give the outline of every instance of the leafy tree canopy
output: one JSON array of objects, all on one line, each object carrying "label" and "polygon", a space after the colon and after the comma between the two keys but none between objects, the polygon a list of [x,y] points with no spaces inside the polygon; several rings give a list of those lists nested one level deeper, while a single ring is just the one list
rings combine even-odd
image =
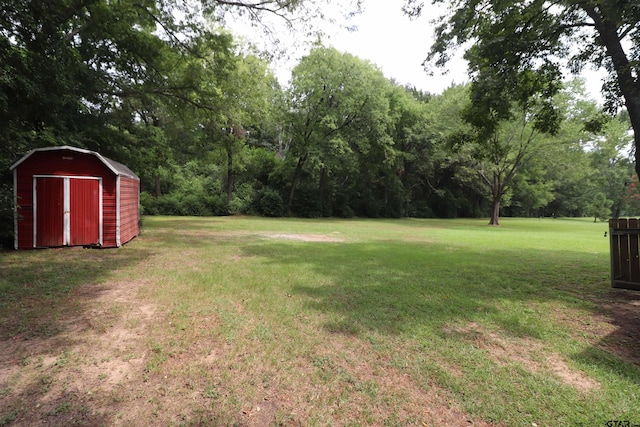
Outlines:
[{"label": "leafy tree canopy", "polygon": [[[473,83],[472,98],[474,105],[485,113],[479,124],[491,128],[499,120],[510,115],[509,100],[521,103],[538,102],[545,108],[537,127],[555,131],[560,118],[548,101],[561,89],[558,81],[564,66],[568,64],[573,72],[587,65],[605,68],[610,73],[603,87],[609,109],[613,110],[622,105],[627,107],[635,135],[635,146],[640,147],[640,6],[636,0],[560,0],[553,2],[546,0],[433,0],[433,5],[450,5],[450,13],[438,21],[435,40],[427,59],[438,65],[445,64],[456,46],[465,46]],[[417,0],[405,0],[405,12],[415,16],[421,12],[424,3]],[[636,168],[640,168],[640,150],[636,150]]]},{"label": "leafy tree canopy", "polygon": [[[217,88],[200,84],[202,79],[211,76],[210,69],[223,69],[233,47],[229,34],[211,30],[217,26],[212,22],[223,19],[227,14],[247,15],[254,24],[269,16],[280,17],[293,26],[318,12],[326,0],[270,0],[248,1],[204,0],[177,1],[173,0],[50,0],[3,0],[0,12],[0,134],[1,158],[9,163],[28,149],[45,145],[71,144],[108,152],[113,151],[108,138],[104,139],[106,123],[119,127],[125,117],[121,114],[114,120],[114,115],[125,104],[136,103],[143,106],[135,114],[147,109],[151,103],[163,102],[172,107],[188,104],[200,108],[214,108],[201,100],[213,99]],[[209,96],[198,96],[198,90],[210,90]],[[348,2],[357,9],[360,2]],[[207,62],[206,73],[200,65]],[[4,171],[8,165],[2,164],[0,168]]]}]

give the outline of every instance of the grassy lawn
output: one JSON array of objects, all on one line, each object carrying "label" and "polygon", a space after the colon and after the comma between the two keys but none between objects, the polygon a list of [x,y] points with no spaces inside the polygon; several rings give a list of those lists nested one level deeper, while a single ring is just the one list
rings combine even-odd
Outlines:
[{"label": "grassy lawn", "polygon": [[488,227],[485,220],[373,220],[145,217],[142,235],[118,250],[59,249],[0,253],[0,425],[91,425],[386,426],[501,425],[507,426],[604,425],[610,420],[627,420],[640,425],[640,292],[610,289],[608,225],[575,219],[503,219],[501,227]]}]

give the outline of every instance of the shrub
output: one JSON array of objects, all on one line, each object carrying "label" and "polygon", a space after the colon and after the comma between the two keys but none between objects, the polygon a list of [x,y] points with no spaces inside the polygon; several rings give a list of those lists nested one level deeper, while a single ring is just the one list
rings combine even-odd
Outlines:
[{"label": "shrub", "polygon": [[13,248],[14,240],[14,223],[13,200],[13,193],[9,185],[2,185],[0,188],[0,246],[7,248]]},{"label": "shrub", "polygon": [[259,199],[258,208],[259,214],[268,217],[281,217],[284,212],[284,205],[283,200],[280,194],[276,191],[272,189],[266,189],[261,192]]},{"label": "shrub", "polygon": [[190,216],[206,216],[212,213],[206,208],[204,197],[199,197],[194,194],[189,194],[182,197],[179,201],[179,207],[181,215]]},{"label": "shrub", "polygon": [[158,210],[158,214],[163,215],[167,215],[178,216],[182,214],[182,210],[180,202],[176,193],[169,193],[171,194],[162,195],[156,199],[156,205]]},{"label": "shrub", "polygon": [[207,196],[204,198],[207,208],[211,215],[218,216],[224,216],[229,215],[229,210],[228,206],[226,202],[226,194],[213,194],[215,195]]},{"label": "shrub", "polygon": [[159,215],[157,203],[157,199],[147,192],[143,191],[140,195],[141,215]]},{"label": "shrub", "polygon": [[321,206],[320,199],[317,187],[316,185],[305,183],[301,183],[297,189],[293,200],[292,213],[297,216],[311,218],[317,218],[321,216]]},{"label": "shrub", "polygon": [[228,208],[230,215],[240,215],[247,214],[251,213],[251,210],[254,199],[255,192],[251,185],[247,183],[243,183],[234,189],[234,196],[229,204]]}]

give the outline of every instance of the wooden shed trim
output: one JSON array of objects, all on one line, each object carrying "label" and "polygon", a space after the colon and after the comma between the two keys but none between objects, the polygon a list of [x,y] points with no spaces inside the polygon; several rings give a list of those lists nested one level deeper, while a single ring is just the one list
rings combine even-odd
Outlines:
[{"label": "wooden shed trim", "polygon": [[120,219],[121,213],[121,188],[120,190],[121,182],[121,177],[118,175],[116,178],[116,237],[116,246],[119,247],[121,246],[121,217]]},{"label": "wooden shed trim", "polygon": [[15,250],[18,250],[18,196],[17,173],[14,169],[13,174],[13,191],[14,195],[13,199],[14,227],[14,246]]}]

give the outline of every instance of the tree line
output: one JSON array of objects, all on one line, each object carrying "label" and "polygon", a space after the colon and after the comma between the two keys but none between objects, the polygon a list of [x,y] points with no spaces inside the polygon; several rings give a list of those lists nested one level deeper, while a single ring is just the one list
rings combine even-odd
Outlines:
[{"label": "tree line", "polygon": [[[242,3],[242,7],[223,1],[178,3],[167,1],[52,0],[48,2],[8,0],[0,15],[0,192],[3,241],[12,239],[12,193],[9,166],[32,148],[65,144],[90,149],[128,165],[141,177],[141,204],[145,214],[192,215],[254,214],[267,216],[337,217],[489,217],[497,225],[501,216],[591,216],[595,219],[640,212],[633,176],[631,119],[624,109],[612,116],[604,113],[586,97],[580,80],[560,85],[559,75],[550,80],[533,73],[518,75],[518,93],[502,97],[500,111],[479,108],[478,87],[484,80],[448,88],[440,94],[432,94],[388,80],[375,64],[319,43],[296,65],[286,86],[276,80],[267,55],[237,40],[216,18],[228,8],[241,7],[259,17],[261,13],[278,14],[318,6],[314,1]],[[532,96],[553,84],[548,97]]]}]

